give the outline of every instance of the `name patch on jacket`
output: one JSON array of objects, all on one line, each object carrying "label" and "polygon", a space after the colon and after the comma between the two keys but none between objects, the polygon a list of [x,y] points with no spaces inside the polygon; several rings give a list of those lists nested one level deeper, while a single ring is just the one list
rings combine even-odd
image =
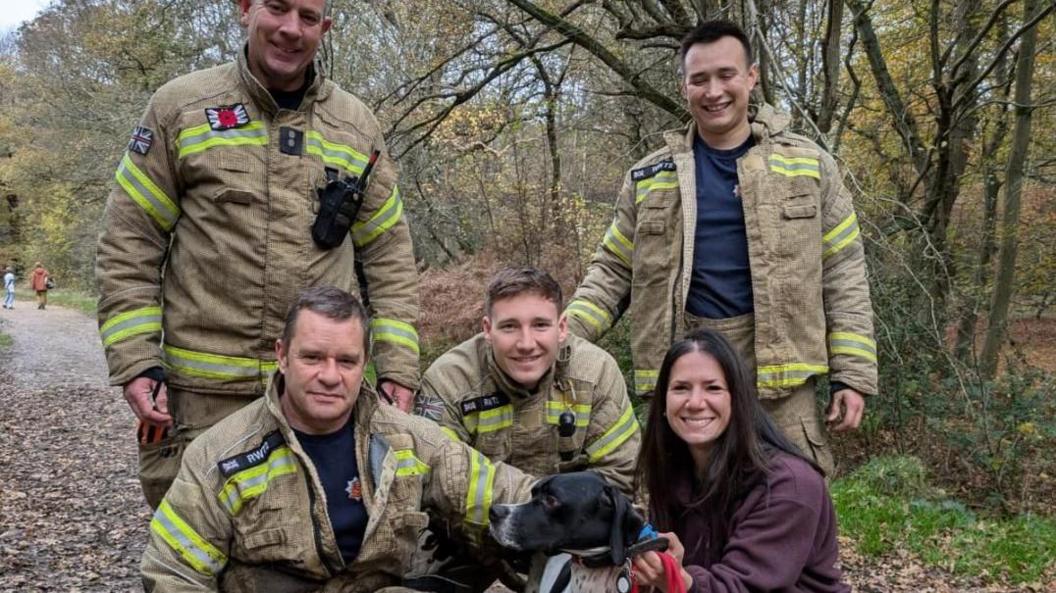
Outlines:
[{"label": "name patch on jacket", "polygon": [[495,409],[510,403],[510,399],[507,395],[500,393],[493,394],[479,397],[463,401],[460,405],[463,416],[479,412]]},{"label": "name patch on jacket", "polygon": [[271,452],[286,442],[279,432],[275,431],[266,436],[261,444],[256,448],[238,455],[222,460],[217,464],[222,475],[226,478],[245,469],[259,465],[267,461],[268,457]]},{"label": "name patch on jacket", "polygon": [[637,182],[654,176],[662,171],[676,171],[676,166],[673,160],[665,160],[653,165],[631,171],[631,176],[633,181]]},{"label": "name patch on jacket", "polygon": [[238,127],[250,123],[250,117],[248,112],[243,104],[239,103],[228,106],[206,108],[205,112],[211,128],[216,131],[221,131]]}]

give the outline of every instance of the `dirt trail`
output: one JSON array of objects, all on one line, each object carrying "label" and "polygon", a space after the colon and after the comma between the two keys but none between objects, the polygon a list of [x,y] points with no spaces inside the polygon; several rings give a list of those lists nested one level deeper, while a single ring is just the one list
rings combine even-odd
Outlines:
[{"label": "dirt trail", "polygon": [[139,591],[138,561],[145,540],[149,511],[138,490],[132,414],[116,389],[107,387],[107,372],[95,321],[77,312],[56,306],[40,312],[30,303],[18,302],[15,309],[0,312],[0,330],[14,338],[12,348],[1,358],[0,369],[0,591]]},{"label": "dirt trail", "polygon": [[[151,513],[142,499],[136,477],[136,454],[133,438],[133,417],[116,388],[107,387],[107,373],[94,319],[56,306],[40,312],[30,303],[18,302],[14,311],[0,310],[0,330],[12,336],[15,345],[0,357],[0,591],[139,591],[138,566]],[[881,560],[858,557],[846,538],[841,538],[846,575],[854,590],[862,592],[967,592],[1032,591],[1029,587],[1013,588],[983,585],[974,580],[957,579],[940,570],[922,566],[914,559],[901,556]],[[491,592],[508,591],[497,585]]]}]

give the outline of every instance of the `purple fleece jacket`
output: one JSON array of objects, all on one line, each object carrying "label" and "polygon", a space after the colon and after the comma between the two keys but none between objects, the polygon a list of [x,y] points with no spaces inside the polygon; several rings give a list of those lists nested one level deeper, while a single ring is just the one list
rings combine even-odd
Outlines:
[{"label": "purple fleece jacket", "polygon": [[[675,530],[686,549],[683,565],[693,579],[692,593],[774,592],[849,593],[850,589],[841,579],[838,556],[836,515],[823,478],[814,468],[800,459],[781,453],[774,457],[768,479],[749,492],[733,515],[730,535],[718,562],[709,563],[706,557],[704,518],[698,512],[690,511]],[[679,494],[688,497],[688,485],[681,485]]]}]

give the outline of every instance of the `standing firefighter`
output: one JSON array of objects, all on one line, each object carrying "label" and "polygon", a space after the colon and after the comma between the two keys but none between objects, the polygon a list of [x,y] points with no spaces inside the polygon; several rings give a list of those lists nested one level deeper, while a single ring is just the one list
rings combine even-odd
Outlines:
[{"label": "standing firefighter", "polygon": [[636,164],[626,175],[614,219],[567,310],[571,331],[592,340],[600,338],[627,309],[632,318],[632,349],[636,390],[645,394],[655,389],[659,366],[670,343],[692,330],[703,327],[721,331],[739,350],[754,374],[757,395],[788,437],[829,472],[834,466],[814,397],[814,378],[829,373],[833,390],[827,418],[840,431],[858,427],[864,410],[863,395],[877,392],[877,361],[863,247],[852,202],[833,158],[808,139],[787,131],[789,119],[763,104],[750,116],[747,99],[759,76],[748,39],[740,28],[726,20],[703,23],[684,38],[680,54],[683,72],[682,88],[694,120],[688,129],[665,133],[665,146]]},{"label": "standing firefighter", "polygon": [[381,390],[409,410],[418,376],[417,283],[410,236],[402,210],[395,163],[387,155],[378,121],[360,101],[325,78],[312,64],[321,39],[331,26],[323,0],[240,0],[241,19],[249,38],[235,62],[177,78],[156,91],[120,162],[99,245],[97,276],[100,290],[99,319],[112,383],[124,387],[124,395],[140,421],[140,477],[148,503],[156,506],[174,477],[184,446],[205,429],[264,393],[267,376],[277,367],[272,344],[281,331],[284,313],[300,288],[324,283],[357,292],[356,260],[361,261],[372,317],[373,353]]}]

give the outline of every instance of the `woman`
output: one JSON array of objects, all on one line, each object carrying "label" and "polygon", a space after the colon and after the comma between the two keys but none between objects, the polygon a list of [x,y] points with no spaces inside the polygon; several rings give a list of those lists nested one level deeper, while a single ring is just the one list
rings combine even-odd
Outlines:
[{"label": "woman", "polygon": [[[748,373],[728,342],[716,332],[703,329],[672,345],[661,365],[638,464],[638,479],[648,493],[651,522],[671,541],[670,551],[676,562],[669,565],[689,591],[710,592],[745,591],[820,592],[849,592],[839,570],[835,513],[820,469],[789,443],[764,412],[749,386]],[[660,556],[652,552],[637,557],[633,564],[638,583],[671,593]]]},{"label": "woman", "polygon": [[5,293],[3,308],[8,309],[13,309],[15,294],[15,276],[13,270],[10,266],[6,266],[3,278]]},{"label": "woman", "polygon": [[37,261],[31,276],[31,283],[32,289],[36,292],[38,303],[38,309],[42,310],[46,308],[47,301],[48,281],[49,274],[47,270],[43,267],[41,262]]}]

